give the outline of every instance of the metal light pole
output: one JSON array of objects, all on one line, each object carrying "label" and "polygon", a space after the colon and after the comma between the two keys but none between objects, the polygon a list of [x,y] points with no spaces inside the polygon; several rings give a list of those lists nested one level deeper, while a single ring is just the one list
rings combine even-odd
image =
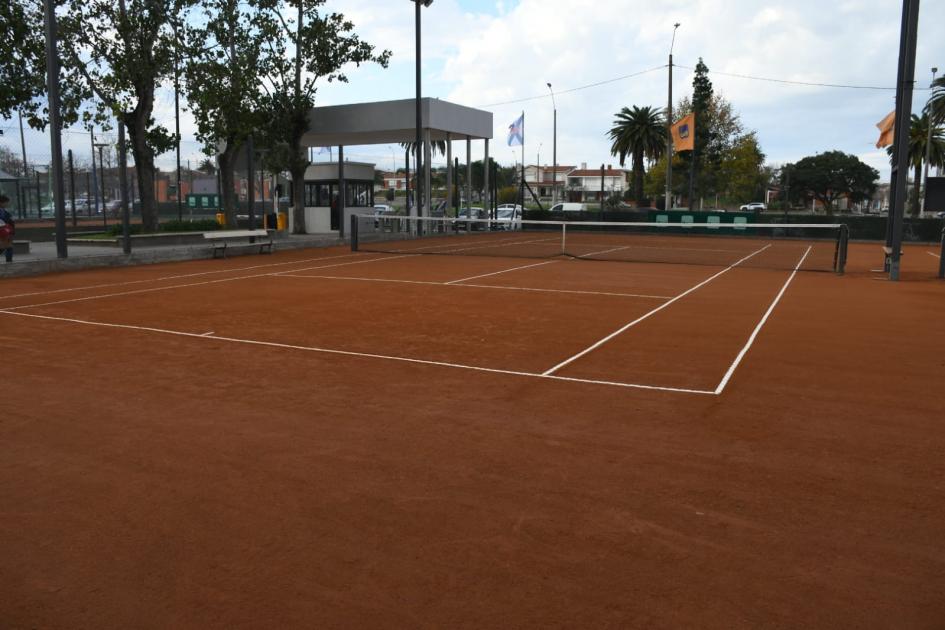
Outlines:
[{"label": "metal light pole", "polygon": [[106,143],[96,143],[94,146],[99,150],[99,171],[102,197],[101,195],[102,203],[103,225],[107,228],[107,207],[105,203],[105,180],[103,156],[103,148],[109,145]]},{"label": "metal light pole", "polygon": [[667,117],[666,178],[665,203],[665,210],[672,210],[672,158],[673,148],[672,141],[673,111],[672,97],[673,79],[673,54],[676,32],[681,23],[674,23],[674,28],[669,56],[668,69],[668,94]]},{"label": "metal light pole", "polygon": [[174,81],[175,117],[176,149],[176,171],[178,222],[182,221],[181,171],[181,143],[180,126],[179,103],[179,41],[177,31],[177,24],[175,15],[174,32],[175,39]]},{"label": "metal light pole", "polygon": [[[925,192],[921,195],[920,210],[920,217],[924,216],[927,193],[929,170],[930,152],[931,148],[932,134],[933,127],[931,115],[928,115],[928,134],[926,148],[923,180],[925,185]],[[934,84],[938,68],[936,67],[931,68],[932,76],[932,87]]]},{"label": "metal light pole", "polygon": [[55,215],[57,257],[66,259],[67,253],[64,188],[61,142],[61,125],[59,83],[60,73],[57,42],[57,26],[54,0],[45,0],[44,7],[46,44],[47,88],[52,164],[51,172]]},{"label": "metal light pole", "polygon": [[[416,63],[415,71],[416,105],[416,145],[415,169],[417,176],[417,184],[415,188],[417,192],[416,207],[418,216],[424,216],[429,200],[429,191],[422,191],[420,186],[421,176],[422,153],[421,149],[422,145],[421,80],[421,6],[428,7],[432,4],[433,0],[409,0],[415,4],[415,49]],[[421,194],[426,194],[426,199],[421,204]],[[423,167],[428,168],[428,163]],[[418,227],[422,224],[418,221]]]},{"label": "metal light pole", "polygon": [[132,251],[131,234],[130,223],[129,190],[127,178],[127,157],[125,137],[125,127],[123,122],[119,118],[118,125],[118,148],[119,186],[119,195],[122,217],[123,251],[126,255],[130,255]]},{"label": "metal light pole", "polygon": [[551,93],[553,104],[553,112],[554,116],[553,129],[553,162],[552,185],[552,206],[557,203],[556,173],[557,171],[556,144],[557,109],[556,108],[555,95],[551,84],[549,81],[547,85]]}]

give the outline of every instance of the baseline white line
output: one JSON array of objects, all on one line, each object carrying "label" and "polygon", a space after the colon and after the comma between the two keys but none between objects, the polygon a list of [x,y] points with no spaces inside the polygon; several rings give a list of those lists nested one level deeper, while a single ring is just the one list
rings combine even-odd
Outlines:
[{"label": "baseline white line", "polygon": [[721,395],[739,365],[753,344],[762,328],[780,301],[812,249],[810,245],[807,250],[803,255],[771,304],[749,337],[748,341],[738,354],[719,384],[715,391],[715,395]]},{"label": "baseline white line", "polygon": [[468,284],[450,284],[443,282],[377,278],[355,277],[320,275],[298,274],[286,272],[273,277],[306,279],[305,278],[347,281],[394,283],[441,286],[460,287],[533,292],[540,292],[585,295],[622,297],[669,300],[671,296],[662,296],[641,294],[555,289],[524,287],[496,285]]},{"label": "baseline white line", "polygon": [[713,391],[647,385],[545,375],[537,373],[467,365],[447,362],[334,349],[228,337],[206,336],[201,334],[142,326],[109,323],[0,310],[0,314],[99,327],[147,332],[218,342],[224,342],[327,354],[409,363],[531,378],[633,389],[703,395],[714,395]]},{"label": "baseline white line", "polygon": [[499,275],[518,270],[526,269],[541,266],[555,263],[560,261],[554,260],[520,266],[519,266],[495,272],[478,275],[446,282],[444,283],[447,285],[452,285],[471,280]]},{"label": "baseline white line", "polygon": [[[174,289],[209,285],[214,284],[265,277],[269,277],[281,275],[281,271],[276,273],[265,273],[192,283],[180,284],[98,295],[82,297],[43,303],[0,308],[0,312],[11,312],[31,308],[35,308],[102,299],[106,298],[133,295]],[[379,258],[305,268],[298,271],[328,268],[405,258],[407,256],[391,256],[383,258]]]},{"label": "baseline white line", "polygon": [[656,308],[629,323],[578,353],[556,365],[542,374],[550,375],[580,358],[595,350],[627,330],[652,316],[731,270],[743,262],[771,247],[770,243],[743,258],[682,293],[678,295]]},{"label": "baseline white line", "polygon": [[941,255],[933,252],[925,252],[927,253],[931,256],[941,259]]},{"label": "baseline white line", "polygon": [[167,276],[155,278],[84,286],[1,296],[3,300],[25,297],[29,297],[101,288],[117,287],[152,282],[157,282],[232,272],[236,273],[250,270],[297,264],[303,264],[318,260],[328,260],[362,255],[354,253],[334,256],[315,257],[292,261],[233,268]]}]

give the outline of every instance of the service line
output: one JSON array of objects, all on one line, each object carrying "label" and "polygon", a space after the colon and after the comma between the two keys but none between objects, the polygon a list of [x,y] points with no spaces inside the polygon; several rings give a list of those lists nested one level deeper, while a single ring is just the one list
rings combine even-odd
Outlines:
[{"label": "service line", "polygon": [[547,376],[552,374],[602,346],[626,331],[692,293],[749,259],[771,247],[770,243],[734,263],[666,302],[625,325],[576,354],[566,359],[543,373]]}]

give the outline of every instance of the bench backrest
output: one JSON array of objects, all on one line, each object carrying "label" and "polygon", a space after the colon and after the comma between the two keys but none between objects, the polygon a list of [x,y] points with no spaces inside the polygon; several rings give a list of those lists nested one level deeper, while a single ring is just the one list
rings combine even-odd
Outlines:
[{"label": "bench backrest", "polygon": [[268,231],[264,229],[257,229],[255,230],[228,230],[209,232],[205,232],[203,235],[204,238],[210,240],[230,238],[268,237]]}]

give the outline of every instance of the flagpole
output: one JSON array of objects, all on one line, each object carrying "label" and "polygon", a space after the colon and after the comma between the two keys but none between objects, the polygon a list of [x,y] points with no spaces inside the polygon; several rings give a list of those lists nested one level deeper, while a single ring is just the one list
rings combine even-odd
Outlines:
[{"label": "flagpole", "polygon": [[522,211],[524,215],[525,197],[525,163],[525,126],[524,111],[522,111],[521,120],[522,118],[522,146],[521,185],[520,189]]}]

